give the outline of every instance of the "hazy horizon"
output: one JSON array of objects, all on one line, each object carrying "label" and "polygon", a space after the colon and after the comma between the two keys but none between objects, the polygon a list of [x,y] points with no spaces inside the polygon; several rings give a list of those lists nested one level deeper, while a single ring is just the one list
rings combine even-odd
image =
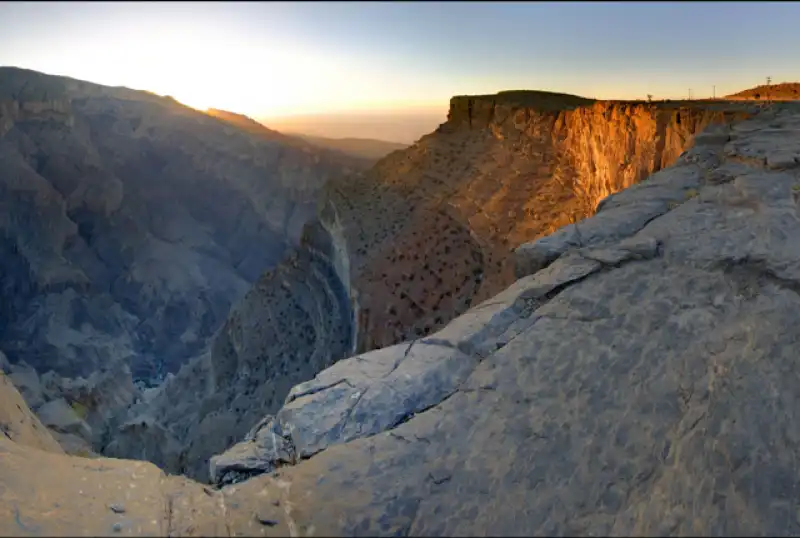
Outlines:
[{"label": "hazy horizon", "polygon": [[115,86],[122,86],[173,96],[182,103],[203,110],[213,107],[247,115],[268,125],[298,125],[314,116],[319,125],[343,117],[353,125],[338,127],[343,134],[359,123],[366,131],[385,132],[376,123],[390,121],[417,127],[381,136],[359,132],[358,137],[408,142],[414,131],[424,135],[445,119],[449,99],[454,95],[494,93],[510,89],[548,90],[601,99],[686,98],[690,88],[694,98],[727,95],[763,83],[768,75],[775,83],[800,79],[800,70],[793,56],[800,43],[792,24],[800,15],[800,3],[673,3],[335,2],[206,2],[200,3],[4,2],[0,4],[0,63]]},{"label": "hazy horizon", "polygon": [[448,107],[435,111],[411,112],[401,110],[396,112],[388,111],[318,114],[304,114],[266,118],[253,118],[270,128],[288,134],[300,134],[332,138],[354,138],[371,139],[408,144],[412,144],[422,136],[433,131],[446,120]]}]

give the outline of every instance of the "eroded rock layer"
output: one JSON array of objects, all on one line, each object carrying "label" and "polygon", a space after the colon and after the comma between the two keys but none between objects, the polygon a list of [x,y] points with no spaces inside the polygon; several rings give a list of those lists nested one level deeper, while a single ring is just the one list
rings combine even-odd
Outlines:
[{"label": "eroded rock layer", "polygon": [[548,251],[554,258],[429,336],[345,359],[292,389],[282,409],[258,425],[246,441],[212,461],[215,479],[236,483],[214,490],[160,475],[151,464],[112,460],[89,460],[24,448],[0,434],[0,534],[110,534],[356,536],[533,535],[797,535],[800,531],[797,515],[800,450],[796,320],[800,315],[800,110],[780,105],[702,138],[672,166],[604,200],[596,215],[579,223],[580,243],[555,235],[525,246],[524,252]]}]

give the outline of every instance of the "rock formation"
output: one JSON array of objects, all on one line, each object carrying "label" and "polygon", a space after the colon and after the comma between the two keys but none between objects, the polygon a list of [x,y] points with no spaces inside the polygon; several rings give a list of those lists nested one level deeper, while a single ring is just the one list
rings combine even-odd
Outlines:
[{"label": "rock formation", "polygon": [[[693,136],[711,124],[722,125],[758,110],[753,105],[709,102],[657,103],[598,102],[574,96],[541,92],[504,92],[495,96],[453,97],[447,123],[406,150],[392,153],[368,172],[335,180],[324,186],[316,221],[306,226],[306,242],[284,263],[264,277],[232,311],[208,355],[198,359],[161,388],[152,401],[131,410],[124,435],[120,432],[111,454],[128,457],[145,455],[166,469],[202,480],[209,457],[244,437],[263,416],[277,412],[289,389],[345,356],[429,336],[472,307],[514,282],[515,264],[512,249],[559,229],[559,238],[579,244],[570,234],[579,229],[571,224],[593,213],[600,199],[632,185],[672,163],[692,144]],[[518,265],[523,274],[544,266],[561,252],[521,249]],[[630,216],[642,227],[661,207]]]},{"label": "rock formation", "polygon": [[729,95],[723,98],[727,100],[762,100],[793,101],[800,100],[800,83],[794,82],[782,82],[784,83],[762,85]]},{"label": "rock formation", "polygon": [[107,447],[106,454],[121,457],[135,457],[152,461],[167,470],[203,480],[207,477],[208,457],[233,445],[266,414],[278,409],[293,385],[308,380],[325,368],[354,351],[352,330],[353,316],[347,294],[335,272],[330,244],[323,229],[317,225],[306,226],[302,249],[292,254],[275,269],[262,276],[251,291],[232,310],[231,315],[219,332],[209,353],[189,363],[177,374],[156,390],[152,398],[130,409],[127,420],[113,435],[114,441]]},{"label": "rock formation", "polygon": [[[93,427],[107,423],[116,410],[132,404],[140,395],[131,386],[131,378],[141,386],[156,385],[191,359],[207,351],[211,337],[227,317],[231,305],[241,298],[264,271],[274,267],[300,239],[305,221],[314,215],[317,192],[329,178],[354,172],[363,162],[335,152],[314,152],[249,132],[165,98],[144,92],[107,87],[15,68],[0,68],[0,293],[0,346],[13,365],[12,378],[25,379],[23,393],[37,410],[49,394],[58,401],[47,408],[49,420],[66,430],[83,432],[96,447],[104,445],[103,431]],[[53,372],[50,390],[39,390],[49,372]]]},{"label": "rock formation", "polygon": [[518,248],[520,278],[498,294],[468,309],[434,333],[343,360],[292,389],[282,408],[255,427],[246,441],[213,460],[212,472],[219,482],[235,482],[216,491],[183,479],[163,476],[149,463],[71,457],[29,448],[0,435],[0,534],[167,533],[174,535],[590,535],[793,535],[800,534],[798,474],[796,332],[800,308],[800,108],[782,105],[769,107],[749,118],[703,132],[672,166],[602,200],[595,215],[566,230]]}]

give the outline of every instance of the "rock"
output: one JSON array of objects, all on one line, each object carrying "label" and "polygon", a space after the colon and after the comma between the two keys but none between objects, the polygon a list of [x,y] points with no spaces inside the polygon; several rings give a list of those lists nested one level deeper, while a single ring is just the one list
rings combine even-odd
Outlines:
[{"label": "rock", "polygon": [[[336,275],[332,241],[326,231],[309,226],[304,237],[308,250],[287,258],[272,273],[265,275],[231,312],[210,352],[191,361],[170,381],[164,383],[142,408],[141,413],[159,425],[156,429],[132,428],[114,433],[115,441],[106,453],[120,457],[139,457],[143,454],[158,454],[154,462],[183,473],[195,479],[208,480],[209,457],[224,451],[243,438],[266,415],[278,410],[293,385],[311,379],[320,371],[353,351],[353,312],[344,287]],[[138,411],[130,411],[128,420],[133,422]]]},{"label": "rock", "polygon": [[30,366],[24,363],[20,363],[9,367],[7,373],[9,378],[22,395],[29,407],[36,409],[40,407],[45,401],[41,382],[38,373]]},{"label": "rock", "polygon": [[288,440],[284,438],[279,426],[268,417],[267,424],[256,432],[253,439],[238,443],[220,455],[210,457],[209,470],[211,482],[217,484],[228,484],[237,482],[256,475],[271,471],[280,466],[294,461],[295,455],[294,449]]},{"label": "rock", "polygon": [[[784,518],[780,498],[791,504],[800,500],[792,479],[798,444],[792,442],[800,408],[794,400],[795,321],[799,315],[800,220],[796,219],[795,177],[752,164],[748,172],[728,183],[701,185],[699,191],[640,228],[632,225],[630,238],[600,240],[601,247],[586,247],[564,254],[542,271],[520,280],[500,297],[477,306],[447,325],[447,343],[470,342],[475,367],[453,394],[399,425],[326,447],[298,464],[236,484],[236,496],[284,488],[298,534],[324,528],[330,534],[417,535],[482,534],[700,534],[704,535],[759,534],[790,535],[799,531],[795,518]],[[382,379],[402,345],[344,360],[318,375],[314,382],[294,387],[284,407],[316,409],[325,394],[350,391],[343,373],[356,367],[366,379]],[[759,141],[769,116],[745,123],[751,129],[740,139],[742,148]],[[658,191],[641,188],[626,194],[626,204],[649,204]],[[794,131],[790,139],[800,150],[800,110],[781,122]],[[307,428],[329,431],[329,414],[320,412]],[[662,185],[669,188],[671,172],[680,185],[684,164],[661,174]],[[479,354],[483,339],[498,340],[494,352]],[[503,341],[496,334],[517,324],[513,336]],[[601,213],[585,222],[587,229],[604,220]],[[738,505],[720,502],[735,494]],[[563,283],[546,292],[545,282]],[[336,414],[335,397],[327,413]]]},{"label": "rock", "polygon": [[59,454],[63,454],[63,450],[38,418],[30,409],[11,381],[4,373],[0,372],[0,438],[8,439],[21,446],[34,448]]},{"label": "rock", "polygon": [[49,428],[49,432],[67,454],[80,457],[95,458],[100,456],[93,448],[89,441],[83,437],[72,433],[65,433]]},{"label": "rock", "polygon": [[59,432],[73,434],[85,438],[91,438],[91,429],[82,419],[73,407],[63,397],[46,403],[39,408],[37,414],[45,425]]},{"label": "rock", "polygon": [[[203,353],[230,310],[264,271],[275,267],[290,247],[298,244],[304,223],[313,216],[318,191],[330,177],[364,168],[368,163],[267,129],[254,122],[246,131],[230,118],[216,118],[147,92],[107,87],[5,66],[0,71],[0,192],[5,203],[0,211],[0,262],[3,266],[0,346],[14,365],[25,361],[42,376],[52,369],[58,378],[87,380],[103,369],[118,371],[117,361],[126,364],[135,381],[154,386],[194,357]],[[100,402],[91,409],[108,423],[120,410]],[[25,397],[29,385],[19,382]],[[88,420],[99,433],[93,414]],[[121,398],[129,390],[119,384]]]},{"label": "rock", "polygon": [[[607,251],[671,209],[704,182],[732,135],[727,122],[750,115],[750,104],[659,104],[597,103],[572,96],[522,92],[528,96],[504,94],[492,98],[454,98],[447,123],[406,150],[391,153],[368,172],[339,177],[322,188],[316,219],[306,224],[300,245],[273,270],[264,274],[242,301],[234,306],[206,356],[196,358],[152,399],[146,412],[173,435],[180,454],[173,459],[186,462],[180,471],[198,480],[208,476],[209,458],[230,448],[266,415],[276,415],[291,387],[308,380],[337,361],[354,354],[430,337],[473,306],[488,300],[514,283],[514,264],[518,277],[531,275],[568,252],[596,248],[595,257],[604,263],[640,254]],[[626,196],[607,195],[646,183],[649,202],[628,203]],[[682,165],[665,182],[657,173],[644,183],[639,181],[673,163]],[[125,443],[130,457],[143,451],[130,436]],[[595,224],[573,222],[592,214],[603,198]],[[499,342],[481,339],[484,356]],[[522,322],[496,337],[508,338],[526,322]],[[142,438],[138,445],[152,445],[155,440]]]},{"label": "rock", "polygon": [[255,515],[256,520],[263,525],[270,527],[275,527],[278,523],[278,521],[264,516],[257,513]]},{"label": "rock", "polygon": [[[281,467],[214,490],[181,477],[167,476],[150,463],[105,458],[88,459],[41,451],[0,435],[0,504],[0,534],[108,534],[116,523],[125,533],[168,535],[339,535],[402,536],[435,535],[797,535],[800,529],[793,507],[800,503],[797,473],[800,400],[794,397],[798,383],[796,322],[800,315],[800,228],[794,174],[768,168],[764,161],[751,161],[732,181],[702,183],[688,197],[622,238],[622,225],[591,244],[562,253],[555,261],[451,321],[436,334],[344,359],[290,390],[282,409],[256,426],[247,443],[261,443],[274,433],[298,456]],[[736,148],[720,149],[720,167],[749,154],[752,145],[769,148],[771,123],[785,128],[783,145],[800,148],[800,108],[784,107],[793,114],[763,114],[740,124]],[[683,193],[687,167],[704,166],[684,160],[661,174],[659,188],[623,191],[619,206],[650,205],[673,187]],[[582,224],[593,231],[614,203]],[[107,507],[120,499],[126,491],[124,519]]]}]

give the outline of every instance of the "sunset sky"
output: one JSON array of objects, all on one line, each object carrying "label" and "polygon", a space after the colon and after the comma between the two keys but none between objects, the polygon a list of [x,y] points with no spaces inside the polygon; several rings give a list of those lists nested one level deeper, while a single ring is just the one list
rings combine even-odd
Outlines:
[{"label": "sunset sky", "polygon": [[770,74],[774,82],[800,80],[800,31],[800,3],[420,3],[272,2],[250,3],[91,3],[1,2],[0,7],[0,63],[112,85],[121,85],[170,95],[195,108],[217,107],[258,117],[357,111],[444,109],[453,94],[490,93],[506,89],[546,89],[600,98],[685,97],[690,87],[695,97],[710,96],[714,85],[719,96],[759,84]]}]

